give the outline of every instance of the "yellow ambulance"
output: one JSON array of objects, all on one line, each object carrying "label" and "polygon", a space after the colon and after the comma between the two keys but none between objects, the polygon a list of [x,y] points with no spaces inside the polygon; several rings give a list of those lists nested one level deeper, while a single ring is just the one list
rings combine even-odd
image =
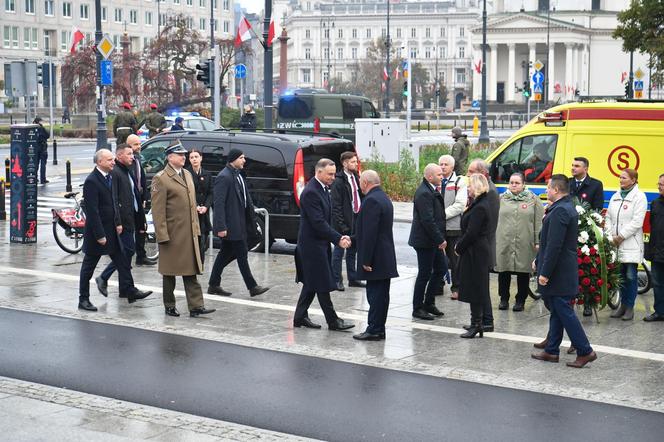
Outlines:
[{"label": "yellow ambulance", "polygon": [[[574,157],[586,157],[589,161],[589,175],[603,182],[605,207],[611,197],[619,188],[619,174],[626,168],[636,169],[639,173],[639,188],[646,193],[649,203],[658,196],[657,184],[659,175],[664,173],[664,102],[588,102],[584,101],[559,105],[541,113],[513,135],[487,158],[491,165],[490,172],[493,180],[501,192],[505,190],[512,171],[524,171],[529,189],[545,198],[546,181],[551,175],[561,173],[571,177],[571,165]],[[648,216],[646,222],[646,231],[649,232]]]}]

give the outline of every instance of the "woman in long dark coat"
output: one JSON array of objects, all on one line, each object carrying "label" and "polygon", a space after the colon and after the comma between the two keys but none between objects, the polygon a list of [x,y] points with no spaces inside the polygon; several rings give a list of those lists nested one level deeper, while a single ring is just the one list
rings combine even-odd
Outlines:
[{"label": "woman in long dark coat", "polygon": [[461,220],[462,235],[456,244],[455,251],[459,257],[459,268],[460,280],[459,301],[470,303],[471,311],[471,325],[466,333],[462,334],[461,338],[473,338],[478,332],[481,338],[484,330],[482,320],[485,307],[490,304],[489,285],[489,273],[491,264],[490,255],[490,247],[488,237],[491,221],[490,217],[491,209],[487,194],[489,187],[486,177],[480,174],[472,174],[469,179],[468,192],[473,201],[464,213]]},{"label": "woman in long dark coat", "polygon": [[202,155],[200,151],[194,148],[189,152],[189,170],[192,174],[196,194],[197,210],[199,218],[199,223],[201,232],[200,245],[201,261],[204,262],[204,257],[209,245],[209,233],[211,230],[211,224],[209,214],[209,210],[213,201],[213,196],[212,177],[211,173],[201,167],[202,159]]}]

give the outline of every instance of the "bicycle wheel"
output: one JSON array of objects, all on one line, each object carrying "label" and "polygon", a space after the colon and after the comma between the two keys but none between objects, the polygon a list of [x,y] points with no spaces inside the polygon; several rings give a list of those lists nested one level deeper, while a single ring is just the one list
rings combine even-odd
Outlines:
[{"label": "bicycle wheel", "polygon": [[159,251],[158,244],[156,238],[156,234],[153,232],[149,232],[146,234],[145,245],[146,257],[149,259],[157,259],[159,255]]},{"label": "bicycle wheel", "polygon": [[53,221],[53,233],[55,241],[62,250],[71,254],[76,254],[81,251],[83,243],[83,232],[77,229],[73,229],[70,227],[61,225],[58,221]]},{"label": "bicycle wheel", "polygon": [[638,294],[644,294],[648,292],[652,287],[652,278],[650,269],[650,265],[644,260],[642,263],[643,270],[639,270],[637,276],[638,290]]},{"label": "bicycle wheel", "polygon": [[613,294],[609,295],[607,303],[609,307],[613,310],[615,310],[619,307],[620,303],[620,294],[619,290],[614,290]]}]

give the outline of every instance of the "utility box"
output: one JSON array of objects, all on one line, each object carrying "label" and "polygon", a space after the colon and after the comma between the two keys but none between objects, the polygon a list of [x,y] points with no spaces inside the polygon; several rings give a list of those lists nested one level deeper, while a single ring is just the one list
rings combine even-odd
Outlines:
[{"label": "utility box", "polygon": [[10,165],[11,179],[10,216],[10,243],[35,243],[37,239],[37,191],[38,125],[34,124],[19,124],[11,126],[11,145],[10,149],[11,159]]},{"label": "utility box", "polygon": [[407,123],[405,120],[396,119],[372,118],[355,119],[356,140],[355,145],[360,160],[368,160],[375,156],[381,158],[383,162],[392,163],[399,162],[401,154],[400,148],[402,140],[407,140],[408,136]]}]

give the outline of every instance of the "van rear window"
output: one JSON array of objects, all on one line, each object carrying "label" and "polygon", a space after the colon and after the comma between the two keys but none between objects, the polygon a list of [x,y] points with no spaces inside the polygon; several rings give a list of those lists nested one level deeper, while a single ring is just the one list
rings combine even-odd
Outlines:
[{"label": "van rear window", "polygon": [[278,115],[280,119],[308,119],[312,117],[312,99],[309,97],[288,96],[279,98]]},{"label": "van rear window", "polygon": [[342,167],[340,159],[342,152],[353,149],[352,145],[348,143],[342,143],[335,141],[327,142],[303,148],[305,172],[305,179],[307,180],[312,179],[315,175],[315,164],[322,158],[326,158],[334,161],[338,172]]}]

